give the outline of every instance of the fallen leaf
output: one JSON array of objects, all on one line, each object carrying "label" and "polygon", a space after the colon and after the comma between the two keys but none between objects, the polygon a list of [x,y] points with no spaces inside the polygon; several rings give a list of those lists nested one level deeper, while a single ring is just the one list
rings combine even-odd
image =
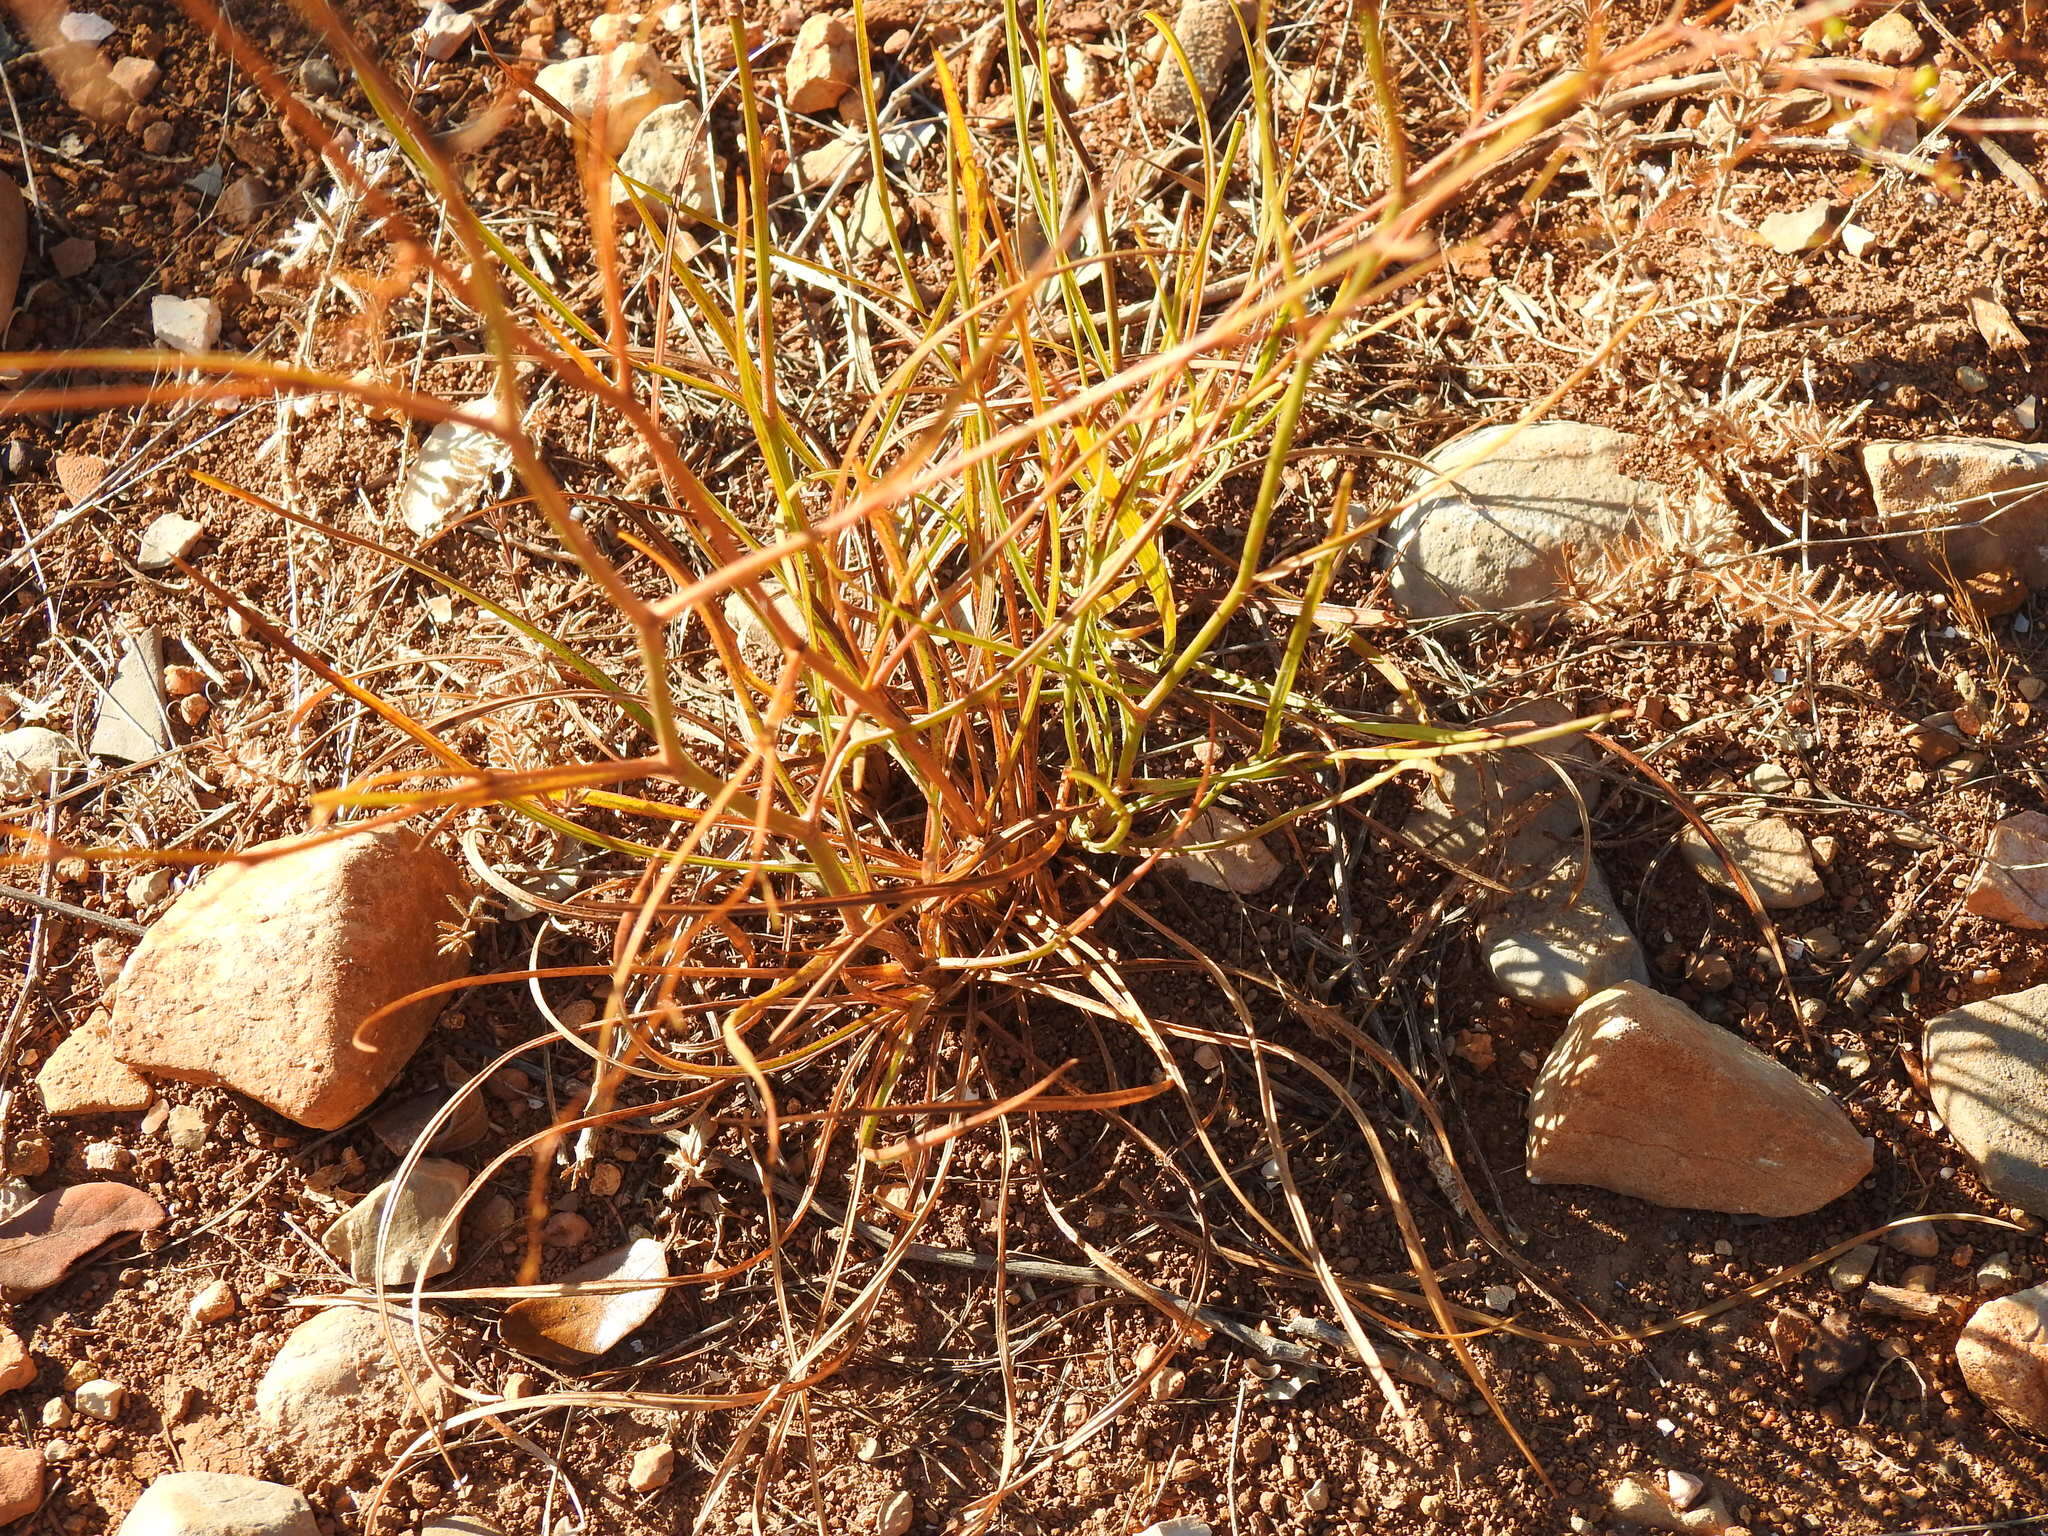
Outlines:
[{"label": "fallen leaf", "polygon": [[0,1225],[0,1288],[15,1296],[34,1295],[58,1283],[80,1260],[117,1237],[156,1229],[167,1219],[163,1206],[142,1191],[121,1184],[97,1183],[69,1187],[45,1194]]},{"label": "fallen leaf", "polygon": [[2027,336],[2018,326],[2009,310],[1993,298],[1987,289],[1979,288],[1965,296],[1971,320],[1988,347],[1994,352],[2025,351],[2029,345]]},{"label": "fallen leaf", "polygon": [[[648,1321],[667,1293],[665,1287],[657,1286],[612,1292],[523,1299],[507,1309],[500,1331],[506,1345],[536,1358],[571,1367],[583,1365],[609,1351]],[[665,1247],[653,1238],[642,1238],[593,1260],[560,1278],[563,1284],[595,1281],[664,1280],[669,1274]]]}]

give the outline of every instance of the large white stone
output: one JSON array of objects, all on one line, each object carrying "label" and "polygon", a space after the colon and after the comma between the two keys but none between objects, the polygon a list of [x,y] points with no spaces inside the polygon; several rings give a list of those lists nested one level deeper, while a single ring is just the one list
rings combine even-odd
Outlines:
[{"label": "large white stone", "polygon": [[342,1304],[320,1310],[292,1331],[259,1383],[255,1396],[256,1420],[273,1465],[300,1475],[338,1482],[350,1481],[382,1454],[383,1443],[393,1426],[423,1427],[428,1415],[438,1415],[439,1404],[423,1362],[415,1357],[407,1362],[425,1400],[416,1402],[387,1345],[386,1328],[402,1350],[411,1350],[414,1323],[403,1309],[393,1309],[382,1317],[366,1308]]},{"label": "large white stone", "polygon": [[1447,470],[1453,478],[1398,514],[1385,532],[1382,561],[1389,568],[1392,595],[1414,616],[1428,618],[1544,607],[1555,602],[1567,561],[1598,558],[1613,542],[1635,532],[1662,496],[1661,488],[1623,473],[1621,459],[1638,442],[1607,427],[1553,420],[1518,428],[1510,424],[1485,428],[1452,440],[1428,456],[1418,482],[1430,486]]},{"label": "large white stone", "polygon": [[321,1536],[310,1503],[297,1490],[280,1484],[232,1474],[193,1471],[172,1473],[156,1478],[134,1504],[118,1529],[118,1536]]},{"label": "large white stone", "polygon": [[1982,437],[1936,436],[1915,441],[1881,440],[1867,444],[1862,453],[1880,525],[1888,531],[1943,529],[1889,542],[1884,546],[1928,579],[1960,581],[1992,571],[2009,571],[2036,591],[2048,587],[2048,446]]}]

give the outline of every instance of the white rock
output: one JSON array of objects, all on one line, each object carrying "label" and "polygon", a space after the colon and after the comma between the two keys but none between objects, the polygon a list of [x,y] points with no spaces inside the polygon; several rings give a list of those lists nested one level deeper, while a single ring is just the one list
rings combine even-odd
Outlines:
[{"label": "white rock", "polygon": [[1839,237],[1845,250],[1853,257],[1860,259],[1879,243],[1879,237],[1870,229],[1849,221],[1839,229]]},{"label": "white rock", "polygon": [[125,889],[131,905],[139,908],[152,907],[165,900],[173,893],[174,877],[170,869],[159,866],[138,873],[129,880]]},{"label": "white rock", "polygon": [[672,1478],[676,1459],[674,1449],[665,1443],[643,1447],[633,1455],[627,1478],[628,1485],[634,1492],[650,1492],[666,1486]]},{"label": "white rock", "polygon": [[158,342],[176,351],[190,355],[208,353],[218,344],[221,328],[221,312],[218,303],[210,298],[186,299],[167,294],[158,294],[151,301],[152,328]]},{"label": "white rock", "polygon": [[1265,890],[1286,868],[1261,838],[1250,837],[1251,825],[1227,808],[1212,806],[1196,814],[1182,840],[1189,843],[1225,841],[1228,846],[1199,852],[1168,854],[1159,861],[1162,866],[1174,868],[1194,882],[1242,895]]},{"label": "white rock", "polygon": [[875,1536],[905,1536],[914,1520],[914,1505],[911,1493],[898,1489],[885,1498],[877,1509],[874,1525]]},{"label": "white rock", "polygon": [[156,756],[170,744],[170,727],[163,708],[161,641],[155,630],[145,630],[127,639],[113,680],[103,695],[89,746],[91,755],[138,763]]},{"label": "white rock", "polygon": [[44,727],[25,726],[0,734],[0,791],[18,793],[24,790],[48,791],[57,789],[67,776],[82,766],[84,760],[75,743],[68,737]]},{"label": "white rock", "polygon": [[[349,1267],[354,1278],[368,1285],[376,1277],[387,1287],[409,1286],[423,1273],[430,1278],[451,1269],[457,1259],[457,1227],[451,1225],[437,1247],[434,1239],[467,1187],[469,1174],[461,1164],[431,1158],[421,1160],[401,1187],[382,1183],[328,1229],[322,1240],[328,1251]],[[383,1231],[381,1276],[377,1272],[380,1225]]]},{"label": "white rock", "polygon": [[[1781,816],[1712,824],[1712,829],[1730,859],[1749,880],[1764,908],[1771,910],[1791,910],[1820,899],[1826,894],[1804,834]],[[1689,825],[1680,844],[1685,859],[1703,881],[1721,890],[1735,891],[1735,885],[1714,849]]]},{"label": "white rock", "polygon": [[1392,595],[1410,614],[1428,619],[1554,604],[1567,563],[1597,558],[1612,544],[1633,534],[1662,495],[1660,488],[1625,474],[1619,465],[1637,440],[1605,427],[1548,420],[1518,430],[1511,425],[1489,427],[1452,440],[1428,455],[1418,485],[1428,486],[1449,469],[1455,476],[1396,515],[1383,537],[1382,562],[1389,570]]},{"label": "white rock", "polygon": [[429,8],[418,29],[420,48],[424,57],[437,62],[444,62],[454,57],[469,40],[476,30],[476,20],[473,14],[457,10],[444,3],[436,3]]},{"label": "white rock", "polygon": [[59,31],[65,41],[90,45],[102,42],[113,35],[116,29],[114,24],[96,13],[67,12],[59,20]]},{"label": "white rock", "polygon": [[[640,123],[660,105],[684,99],[684,90],[645,43],[627,42],[607,51],[543,67],[535,77],[535,86],[561,104],[575,124],[587,128],[594,124],[601,105],[605,115],[604,148],[614,156],[622,152]],[[566,131],[567,125],[550,113],[551,121]]]},{"label": "white rock", "polygon": [[1860,39],[1860,46],[1866,56],[1881,63],[1894,66],[1904,66],[1919,58],[1924,48],[1924,42],[1909,18],[1900,11],[1892,11],[1872,23]]},{"label": "white rock", "polygon": [[73,1392],[73,1405],[80,1414],[106,1422],[113,1422],[119,1418],[126,1403],[127,1389],[120,1383],[105,1379],[96,1379],[82,1384]]},{"label": "white rock", "polygon": [[2034,590],[2048,589],[2048,448],[1999,438],[1935,436],[1914,440],[1881,440],[1865,444],[1862,455],[1880,526],[1891,532],[1938,528],[1945,531],[1889,540],[1884,548],[1930,581],[1966,580],[1993,571],[2009,572]]},{"label": "white rock", "polygon": [[1782,254],[1799,254],[1824,245],[1833,233],[1836,210],[1833,204],[1825,200],[1817,200],[1799,209],[1771,214],[1758,223],[1758,232],[1773,249]]},{"label": "white rock", "polygon": [[188,557],[204,536],[205,530],[202,524],[175,513],[164,513],[155,518],[144,531],[140,542],[137,563],[144,570],[156,570],[170,567],[174,561]]},{"label": "white rock", "polygon": [[[422,539],[438,532],[457,516],[471,509],[488,482],[511,465],[512,449],[497,433],[453,420],[439,423],[431,430],[409,475],[401,499],[401,515],[407,527]],[[495,398],[487,396],[469,403],[467,410],[489,419],[498,416]]]},{"label": "white rock", "polygon": [[[275,1465],[324,1480],[346,1482],[381,1458],[385,1439],[394,1427],[418,1428],[422,1418],[386,1345],[386,1327],[401,1349],[412,1348],[413,1324],[407,1312],[395,1308],[382,1318],[365,1308],[339,1304],[325,1308],[293,1329],[261,1380],[255,1394],[256,1422]],[[431,1395],[433,1383],[415,1357],[412,1374],[421,1391]]]},{"label": "white rock", "polygon": [[157,1477],[136,1501],[118,1529],[117,1536],[321,1536],[311,1505],[296,1489],[232,1473],[180,1472]]},{"label": "white rock", "polygon": [[678,101],[655,108],[638,126],[619,162],[619,173],[611,179],[614,204],[628,204],[631,190],[625,178],[688,206],[709,210],[714,200],[715,162],[701,114],[694,102]]}]

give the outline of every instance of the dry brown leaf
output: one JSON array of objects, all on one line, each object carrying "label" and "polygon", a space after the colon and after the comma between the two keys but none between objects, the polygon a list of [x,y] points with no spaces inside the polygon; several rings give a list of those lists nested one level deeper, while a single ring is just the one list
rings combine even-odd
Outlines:
[{"label": "dry brown leaf", "polygon": [[1994,352],[2024,352],[2028,346],[2028,339],[2006,307],[1993,298],[1988,289],[1978,288],[1967,295],[1966,300],[1971,320],[1988,347]]},{"label": "dry brown leaf", "polygon": [[[508,1308],[500,1328],[507,1346],[534,1357],[572,1368],[584,1365],[609,1351],[649,1320],[666,1294],[666,1287],[658,1285],[634,1289],[525,1299]],[[653,1238],[642,1238],[601,1256],[562,1277],[561,1283],[612,1281],[665,1280],[669,1273],[665,1247]]]}]

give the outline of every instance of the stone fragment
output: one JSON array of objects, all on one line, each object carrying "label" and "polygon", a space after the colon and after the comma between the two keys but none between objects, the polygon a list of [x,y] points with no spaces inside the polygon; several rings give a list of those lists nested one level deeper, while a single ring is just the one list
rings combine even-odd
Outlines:
[{"label": "stone fragment", "polygon": [[115,1056],[104,1013],[95,1012],[53,1051],[35,1079],[48,1113],[58,1117],[134,1112],[146,1109],[154,1096],[149,1084]]},{"label": "stone fragment", "polygon": [[127,1388],[119,1382],[101,1378],[82,1383],[73,1392],[73,1406],[77,1412],[93,1419],[110,1423],[119,1419],[125,1407],[127,1399]]},{"label": "stone fragment", "polygon": [[[1156,78],[1145,98],[1145,115],[1164,128],[1194,130],[1196,117],[1212,108],[1229,76],[1243,56],[1246,28],[1252,21],[1251,9],[1231,0],[1182,0],[1171,28],[1187,57],[1188,70],[1183,70],[1180,59],[1170,47],[1161,50]],[[1190,89],[1188,74],[1194,77],[1194,92]]]},{"label": "stone fragment", "polygon": [[2030,810],[2006,818],[1992,827],[1985,852],[1965,899],[1965,909],[1975,915],[2031,931],[2048,928],[2048,815]]},{"label": "stone fragment", "polygon": [[1644,985],[1626,982],[1596,995],[1579,1008],[1542,1067],[1530,1101],[1526,1173],[1534,1183],[1588,1184],[1669,1207],[1772,1216],[1798,1215],[1817,1209],[1855,1186],[1872,1168],[1872,1149],[1832,1098],[1735,1036]]},{"label": "stone fragment", "polygon": [[402,829],[383,828],[293,849],[289,841],[252,847],[253,861],[222,866],[183,892],[144,935],[111,998],[111,1032],[120,1058],[142,1073],[235,1088],[300,1124],[319,1129],[337,1129],[367,1107],[406,1064],[446,999],[443,993],[387,1008],[415,990],[453,981],[467,972],[467,950],[442,931],[467,908],[468,888],[452,862]]},{"label": "stone fragment", "polygon": [[1757,225],[1758,232],[1772,249],[1782,254],[1795,255],[1826,245],[1833,232],[1838,209],[1828,200],[1817,200],[1795,210],[1783,211],[1766,216]]},{"label": "stone fragment", "polygon": [[1884,531],[1923,530],[1917,537],[1889,541],[1887,547],[1925,579],[1963,581],[1990,571],[2009,571],[2034,590],[2048,589],[2048,447],[1984,437],[1935,436],[1917,440],[1880,440],[1864,445],[1863,464],[1872,488],[1878,524]]},{"label": "stone fragment", "polygon": [[[456,1262],[458,1233],[453,1225],[438,1245],[435,1239],[467,1187],[469,1172],[459,1163],[423,1158],[401,1186],[388,1181],[374,1189],[328,1229],[322,1240],[327,1250],[348,1267],[353,1277],[364,1284],[379,1283],[388,1287],[410,1286],[421,1274],[430,1277],[446,1272]],[[377,1261],[382,1230],[382,1263]]]},{"label": "stone fragment", "polygon": [[[684,99],[684,90],[645,43],[627,42],[609,50],[541,68],[533,84],[568,112],[571,123],[589,131],[603,113],[603,149],[614,158],[623,151],[640,123],[660,105]],[[550,114],[558,128],[569,126]]]},{"label": "stone fragment", "polygon": [[[1808,1397],[1820,1397],[1839,1386],[1867,1362],[1870,1352],[1868,1341],[1847,1312],[1836,1310],[1828,1312],[1817,1326],[1799,1318],[1791,1356],[1791,1373],[1795,1387]],[[1783,1322],[1798,1314],[1780,1314]],[[1775,1324],[1772,1337],[1778,1337]]]},{"label": "stone fragment", "polygon": [[109,77],[113,85],[134,101],[141,102],[154,93],[162,78],[162,68],[154,61],[129,55],[118,60],[109,68]]},{"label": "stone fragment", "polygon": [[635,1492],[650,1492],[666,1486],[672,1480],[676,1457],[673,1448],[666,1444],[644,1446],[633,1455],[627,1478],[628,1486]]},{"label": "stone fragment", "polygon": [[204,1113],[196,1106],[188,1104],[170,1106],[166,1117],[165,1137],[174,1150],[189,1153],[200,1151],[206,1144],[210,1129]]},{"label": "stone fragment", "polygon": [[52,467],[60,488],[73,506],[81,506],[95,495],[112,467],[106,459],[94,455],[66,452],[55,456]]},{"label": "stone fragment", "polygon": [[0,1394],[16,1391],[34,1382],[38,1373],[34,1360],[22,1339],[10,1328],[0,1326]]},{"label": "stone fragment", "polygon": [[1843,1294],[1853,1294],[1868,1284],[1879,1255],[1879,1249],[1874,1244],[1860,1244],[1834,1261],[1828,1272],[1830,1283],[1835,1290]]},{"label": "stone fragment", "polygon": [[[454,518],[474,506],[480,492],[492,478],[509,467],[513,456],[509,444],[498,433],[454,419],[438,423],[428,434],[407,479],[401,500],[401,515],[408,528],[422,539],[438,533]],[[489,418],[498,415],[496,399],[487,396],[468,403],[469,409]]]},{"label": "stone fragment", "polygon": [[2037,1214],[2048,1214],[2048,984],[1983,999],[1936,1016],[1925,1025],[1923,1059],[1931,1100],[1952,1137],[1977,1166],[1986,1186],[1999,1196]]},{"label": "stone fragment", "polygon": [[791,111],[808,114],[832,109],[854,84],[858,67],[858,55],[852,30],[845,16],[818,12],[806,18],[794,38],[784,76],[785,100]]},{"label": "stone fragment", "polygon": [[1661,495],[1659,488],[1623,473],[1620,462],[1638,440],[1605,427],[1552,420],[1521,428],[1494,425],[1452,440],[1430,453],[1418,477],[1417,490],[1433,485],[1448,470],[1453,476],[1398,513],[1385,532],[1381,556],[1394,598],[1416,618],[1438,618],[1553,605],[1560,595],[1560,580],[1572,562],[1597,558],[1612,544],[1633,534]]},{"label": "stone fragment", "polygon": [[1887,1233],[1883,1239],[1886,1246],[1916,1259],[1931,1259],[1939,1254],[1941,1247],[1940,1233],[1933,1222],[1917,1221]]},{"label": "stone fragment", "polygon": [[[382,1316],[364,1307],[342,1304],[324,1308],[293,1329],[255,1389],[256,1423],[272,1450],[272,1466],[295,1475],[336,1482],[348,1481],[376,1460],[391,1429],[419,1427],[422,1407],[438,1415],[438,1399],[417,1404],[387,1342],[387,1331],[400,1349],[411,1348],[413,1321],[406,1311],[396,1308]],[[432,1393],[432,1379],[418,1360],[410,1362],[420,1392]]]},{"label": "stone fragment", "polygon": [[2021,1429],[2037,1434],[2048,1434],[2048,1286],[2038,1286],[1984,1303],[1969,1319],[1956,1343],[1956,1358],[1965,1383],[1983,1402]]},{"label": "stone fragment", "polygon": [[115,1536],[322,1536],[311,1506],[299,1491],[280,1484],[234,1474],[188,1471],[158,1476],[137,1499],[120,1526]]},{"label": "stone fragment", "polygon": [[67,9],[58,18],[59,33],[65,42],[92,45],[101,43],[113,35],[116,29],[112,22],[95,13],[71,11]]},{"label": "stone fragment", "polygon": [[232,1286],[226,1280],[215,1280],[194,1295],[187,1308],[188,1314],[198,1323],[209,1324],[221,1321],[233,1315],[239,1309],[240,1299]]},{"label": "stone fragment", "polygon": [[151,322],[156,341],[182,354],[195,355],[211,351],[219,341],[222,318],[219,304],[212,298],[187,299],[168,294],[158,294],[151,300]]},{"label": "stone fragment", "polygon": [[1168,854],[1160,860],[1162,866],[1173,868],[1194,882],[1237,894],[1249,894],[1266,889],[1277,880],[1286,867],[1261,838],[1250,836],[1252,826],[1234,812],[1221,806],[1210,806],[1194,815],[1181,841],[1188,843],[1225,842],[1226,846],[1204,851]]},{"label": "stone fragment", "polygon": [[0,1527],[22,1520],[35,1513],[42,1505],[44,1494],[45,1457],[34,1447],[11,1447],[0,1450]]},{"label": "stone fragment", "polygon": [[1664,1487],[1646,1478],[1622,1478],[1610,1492],[1610,1507],[1617,1518],[1649,1529],[1694,1534],[1698,1536],[1719,1536],[1734,1524],[1718,1494],[1702,1503],[1681,1503],[1670,1490],[1668,1478]]},{"label": "stone fragment", "polygon": [[[1748,878],[1763,906],[1770,910],[1788,910],[1807,905],[1826,894],[1805,835],[1781,816],[1713,823],[1713,830],[1729,857]],[[1731,893],[1737,888],[1715,851],[1695,828],[1688,826],[1680,846],[1687,862],[1704,882]]]},{"label": "stone fragment", "polygon": [[156,1229],[167,1218],[162,1206],[142,1191],[113,1183],[89,1183],[52,1191],[35,1199],[0,1222],[0,1288],[16,1296],[34,1295],[56,1284],[78,1262],[113,1239]]},{"label": "stone fragment", "polygon": [[40,726],[25,726],[0,734],[0,792],[53,791],[61,786],[63,780],[82,765],[84,760],[71,738]]},{"label": "stone fragment", "polygon": [[102,694],[94,731],[87,748],[92,755],[132,762],[146,761],[159,755],[170,743],[170,729],[161,694],[162,655],[160,638],[155,630],[146,629],[126,639],[114,678]]},{"label": "stone fragment", "polygon": [[259,176],[245,175],[225,187],[216,202],[215,211],[222,224],[234,229],[249,229],[272,200],[270,188]]},{"label": "stone fragment", "polygon": [[463,1511],[430,1517],[421,1528],[420,1536],[502,1536],[500,1528],[478,1516]]},{"label": "stone fragment", "polygon": [[876,1509],[873,1525],[875,1536],[906,1536],[913,1522],[915,1509],[912,1495],[907,1491],[898,1489],[886,1496]]},{"label": "stone fragment", "polygon": [[438,0],[427,11],[418,29],[419,44],[423,56],[432,61],[443,62],[453,58],[468,42],[476,30],[476,17],[470,12],[459,10]]},{"label": "stone fragment", "polygon": [[1860,47],[1865,56],[1880,63],[1895,66],[1907,65],[1919,58],[1925,46],[1921,36],[1908,17],[1900,11],[1893,11],[1873,22],[1865,31],[1860,40]]},{"label": "stone fragment", "polygon": [[[636,127],[611,182],[613,202],[620,205],[629,203],[633,194],[648,199],[647,189],[687,207],[710,210],[714,202],[715,160],[700,110],[693,101],[677,101],[656,108]],[[627,177],[637,185],[629,188]]]},{"label": "stone fragment", "polygon": [[1647,984],[1649,977],[1642,950],[1619,910],[1601,870],[1584,866],[1579,844],[1559,845],[1559,856],[1549,870],[1498,913],[1481,921],[1477,935],[1486,964],[1502,993],[1541,1013],[1568,1014],[1597,992],[1625,981]]},{"label": "stone fragment", "polygon": [[93,267],[97,258],[97,246],[93,240],[82,237],[71,237],[52,245],[49,253],[52,266],[60,280],[68,280],[78,277]]},{"label": "stone fragment", "polygon": [[137,558],[138,565],[145,570],[159,570],[171,567],[175,561],[189,557],[204,536],[204,525],[174,513],[163,513],[152,520],[142,535]]}]

